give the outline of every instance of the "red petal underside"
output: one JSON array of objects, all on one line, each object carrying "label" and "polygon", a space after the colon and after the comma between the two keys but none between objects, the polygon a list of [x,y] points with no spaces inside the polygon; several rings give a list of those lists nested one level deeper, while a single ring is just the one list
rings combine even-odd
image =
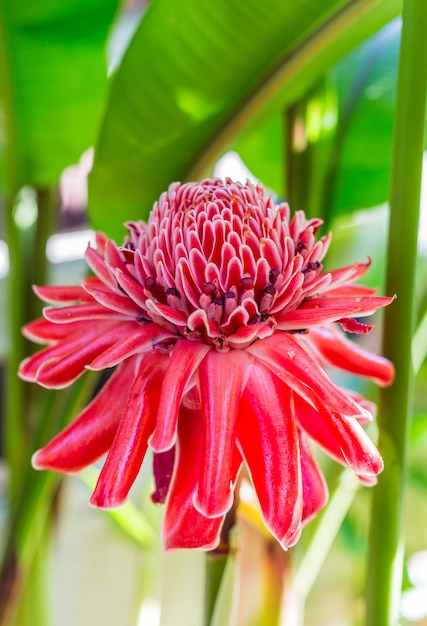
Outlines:
[{"label": "red petal underside", "polygon": [[38,297],[45,302],[55,304],[61,303],[65,304],[80,301],[86,301],[91,299],[85,290],[80,286],[52,286],[33,286],[33,290]]},{"label": "red petal underside", "polygon": [[295,392],[316,408],[330,437],[336,440],[346,461],[347,465],[360,475],[375,475],[381,472],[383,468],[383,462],[377,450],[358,422],[361,416],[365,416],[366,411],[351,398],[332,383],[325,373],[319,366],[298,344],[293,338],[285,333],[276,333],[273,338],[268,338],[258,344],[254,344],[247,349],[264,362],[274,373],[285,381]]},{"label": "red petal underside", "polygon": [[335,329],[319,328],[310,330],[309,339],[316,347],[327,362],[342,369],[358,375],[370,378],[380,385],[388,385],[393,381],[394,375],[394,368],[391,362],[386,358],[370,352],[354,342],[346,339],[344,335]]},{"label": "red petal underside", "polygon": [[166,339],[173,337],[171,333],[153,323],[149,323],[137,328],[109,347],[99,355],[87,367],[87,369],[94,370],[103,370],[114,366],[126,359],[138,353],[142,353],[149,350],[157,343]]},{"label": "red petal underside", "polygon": [[224,517],[208,518],[197,511],[193,504],[193,495],[196,489],[202,461],[202,453],[203,431],[200,412],[181,406],[177,446],[177,454],[174,472],[166,504],[163,525],[163,542],[166,550],[200,548],[198,549],[211,550],[218,545]]},{"label": "red petal underside", "polygon": [[244,351],[233,350],[225,354],[210,351],[202,362],[198,369],[201,404],[201,414],[204,434],[202,459],[198,489],[194,498],[194,504],[199,511],[208,517],[215,517],[224,515],[232,505],[233,498],[231,488],[232,477],[231,472],[239,403],[243,387],[252,361]]},{"label": "red petal underside", "polygon": [[138,372],[130,390],[124,412],[105,463],[101,472],[94,492],[91,498],[91,504],[101,508],[110,508],[118,506],[125,502],[131,487],[137,476],[146,452],[149,437],[153,431],[156,419],[161,384],[168,361],[168,356],[155,352],[151,352],[140,361]]},{"label": "red petal underside", "polygon": [[92,248],[88,247],[85,254],[85,259],[89,266],[97,277],[101,280],[103,284],[116,290],[117,286],[116,279],[111,268],[107,265],[103,257],[99,252]]},{"label": "red petal underside", "polygon": [[329,272],[332,278],[330,288],[324,290],[328,295],[330,291],[334,291],[342,287],[347,287],[346,283],[355,281],[365,274],[373,262],[369,258],[366,263],[356,263],[352,265],[337,269]]},{"label": "red petal underside", "polygon": [[264,521],[269,529],[285,549],[296,543],[300,534],[302,513],[302,488],[297,430],[293,407],[292,393],[288,386],[279,379],[259,362],[255,362],[252,367],[250,376],[241,399],[237,435],[238,445],[247,466],[258,497]]},{"label": "red petal underside", "polygon": [[129,297],[117,294],[112,291],[106,291],[89,287],[87,287],[88,293],[100,304],[111,310],[132,318],[137,318],[141,316],[141,310]]},{"label": "red petal underside", "polygon": [[[99,321],[95,324],[90,325],[86,323],[78,325],[78,330],[66,336],[59,343],[41,350],[21,363],[19,373],[22,378],[33,382],[39,382],[39,375],[43,370],[45,375],[44,380],[39,383],[52,388],[67,386],[63,382],[62,377],[49,383],[45,381],[52,369],[56,367],[60,368],[65,359],[77,362],[89,351],[94,350],[94,353],[90,359],[82,363],[77,375],[72,378],[72,380],[84,371],[84,366],[90,362],[95,356],[106,348],[105,339],[111,341],[110,337],[117,335],[115,342],[119,339],[121,334],[125,334],[135,327],[136,323],[130,322],[123,322],[119,323],[108,321]],[[65,364],[65,378],[74,372],[67,371],[68,360]]]},{"label": "red petal underside", "polygon": [[321,412],[325,409],[339,412],[345,416],[357,417],[365,414],[365,410],[338,388],[329,378],[319,365],[300,345],[291,335],[281,332],[276,332],[273,336],[251,345],[247,350],[265,363],[269,368],[295,391],[313,405]]},{"label": "red petal underside", "polygon": [[[300,397],[296,395],[295,400],[297,419],[300,426],[327,454],[343,465],[352,469],[358,475],[371,477],[381,472],[383,467],[382,460],[378,452],[358,422],[354,419],[342,420],[327,420],[314,408]],[[339,427],[344,423],[346,428]]]},{"label": "red petal underside", "polygon": [[87,329],[87,321],[72,322],[66,325],[53,323],[43,318],[39,318],[27,324],[22,328],[22,332],[25,337],[30,340],[38,343],[47,344],[56,343],[60,340],[68,337],[75,332],[83,329]]},{"label": "red petal underside", "polygon": [[43,314],[46,319],[57,324],[67,324],[83,320],[90,321],[96,319],[116,319],[120,317],[120,314],[95,302],[58,308],[51,307],[47,307],[43,310]]},{"label": "red petal underside", "polygon": [[277,325],[278,330],[286,331],[301,330],[315,326],[333,323],[342,318],[352,314],[354,311],[354,307],[340,308],[321,308],[305,309],[299,308],[282,316],[281,314],[276,315]]},{"label": "red petal underside", "polygon": [[304,302],[300,305],[299,310],[311,311],[314,309],[327,309],[331,310],[346,308],[354,313],[346,315],[340,317],[349,317],[352,315],[359,317],[370,315],[379,309],[390,304],[394,299],[394,297],[368,296],[349,297],[331,296],[327,295],[310,299]]},{"label": "red petal underside", "polygon": [[158,411],[156,427],[150,442],[150,447],[156,452],[161,452],[167,450],[173,446],[176,440],[177,423],[181,401],[187,385],[210,349],[209,345],[199,342],[194,342],[184,339],[176,341],[164,379],[161,394]]},{"label": "red petal underside", "polygon": [[305,434],[299,430],[299,444],[303,491],[303,505],[302,522],[305,524],[315,517],[327,502],[328,496],[328,490],[323,476],[311,451],[309,443]]},{"label": "red petal underside", "polygon": [[113,441],[123,410],[124,402],[133,381],[135,364],[133,360],[120,365],[98,394],[73,422],[44,447],[33,455],[33,466],[37,469],[44,469],[67,473],[74,473],[94,463],[107,452]]},{"label": "red petal underside", "polygon": [[[80,331],[71,336],[69,340],[65,340],[59,344],[41,351],[29,359],[27,366],[31,366],[30,370],[35,372],[35,379],[39,384],[48,388],[62,388],[68,386],[82,374],[89,363],[108,347],[121,339],[134,330],[136,323],[132,322],[111,323],[99,322],[92,327],[88,325],[85,331]],[[46,353],[50,350],[51,352],[46,361]]]}]

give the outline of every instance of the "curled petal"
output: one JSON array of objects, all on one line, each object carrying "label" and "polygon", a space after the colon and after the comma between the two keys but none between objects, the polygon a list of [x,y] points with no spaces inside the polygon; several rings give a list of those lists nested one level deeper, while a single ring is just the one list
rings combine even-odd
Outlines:
[{"label": "curled petal", "polygon": [[366,273],[372,264],[372,261],[369,257],[367,263],[356,263],[352,265],[337,269],[330,272],[332,279],[330,286],[322,291],[328,294],[332,293],[336,293],[347,283],[357,280]]},{"label": "curled petal", "polygon": [[300,310],[309,311],[320,309],[336,310],[345,308],[350,312],[346,315],[342,315],[342,318],[354,316],[361,317],[373,314],[377,310],[392,303],[395,297],[367,296],[346,297],[338,296],[332,296],[326,295],[322,297],[312,298],[304,302],[300,306]]},{"label": "curled petal", "polygon": [[383,470],[383,462],[377,450],[360,425],[359,420],[365,416],[366,410],[333,384],[317,363],[286,333],[283,333],[253,345],[247,349],[260,359],[310,405],[316,408],[326,430],[338,443],[346,463],[358,475],[376,475]]},{"label": "curled petal", "polygon": [[60,303],[63,304],[71,303],[81,301],[86,301],[90,298],[85,290],[80,286],[52,286],[33,286],[34,293],[42,300],[47,303],[56,304]]},{"label": "curled petal", "polygon": [[160,504],[164,504],[168,493],[173,472],[173,468],[175,463],[176,449],[175,451],[176,445],[170,449],[164,452],[158,453],[154,453],[153,464],[153,472],[155,484],[155,489],[151,496],[152,503]]},{"label": "curled petal", "polygon": [[255,362],[252,367],[249,379],[241,398],[237,435],[237,443],[246,464],[259,500],[263,517],[268,528],[285,549],[295,544],[300,534],[303,506],[299,448],[296,421],[293,406],[292,392],[288,387],[262,364]]},{"label": "curled petal", "polygon": [[143,287],[134,279],[130,276],[121,270],[117,270],[116,275],[118,283],[122,289],[126,292],[136,305],[142,309],[145,309],[145,302],[147,298],[144,291]]},{"label": "curled petal", "polygon": [[176,441],[177,423],[181,401],[185,391],[201,362],[205,357],[210,347],[200,342],[193,342],[183,339],[177,341],[173,349],[169,364],[163,382],[157,416],[156,428],[150,440],[150,447],[156,452],[161,452],[170,449]]},{"label": "curled petal", "polygon": [[344,335],[335,329],[323,328],[315,328],[310,331],[310,342],[314,343],[324,360],[329,363],[342,369],[358,375],[370,378],[380,385],[388,385],[393,381],[394,375],[394,367],[389,360],[379,355],[370,352],[354,342],[346,339]]},{"label": "curled petal", "polygon": [[354,419],[343,419],[336,415],[322,414],[300,397],[295,394],[295,403],[298,422],[304,431],[324,450],[333,458],[341,464],[352,469],[358,476],[371,480],[383,470],[383,463],[379,453],[366,434],[358,421]]},{"label": "curled petal", "polygon": [[365,414],[365,410],[337,387],[332,382],[320,366],[299,344],[292,336],[285,333],[276,333],[273,337],[269,337],[260,342],[253,343],[247,350],[262,361],[279,377],[293,389],[321,412],[325,409],[337,411],[348,417],[358,417]]},{"label": "curled petal", "polygon": [[113,508],[121,505],[126,501],[129,491],[137,476],[146,452],[149,438],[154,428],[162,378],[168,361],[168,356],[156,352],[152,352],[142,358],[138,371],[129,392],[124,412],[106,460],[101,472],[94,492],[91,498],[91,504],[101,508]]},{"label": "curled petal", "polygon": [[53,344],[68,337],[72,334],[76,332],[87,328],[87,321],[72,322],[66,325],[59,325],[43,318],[39,318],[25,325],[22,329],[23,335],[28,339],[37,343],[46,344]]},{"label": "curled petal", "polygon": [[129,317],[138,319],[141,315],[141,311],[137,305],[126,296],[119,295],[111,291],[104,291],[104,290],[87,287],[88,293],[101,305],[118,313],[124,314]]},{"label": "curled petal", "polygon": [[166,339],[173,338],[174,335],[153,323],[149,323],[135,329],[105,350],[94,359],[86,369],[95,370],[103,370],[114,366],[126,359],[136,354],[145,352],[151,348],[157,343]]},{"label": "curled petal", "polygon": [[113,441],[123,410],[123,399],[126,398],[135,376],[135,361],[129,361],[119,366],[98,394],[73,422],[69,425],[43,448],[35,453],[32,460],[33,466],[37,469],[44,469],[67,473],[74,473],[94,463],[108,451]]},{"label": "curled petal", "polygon": [[116,291],[117,291],[117,284],[113,270],[108,265],[103,257],[99,252],[92,248],[88,247],[85,254],[86,261],[94,273],[102,282],[106,286]]},{"label": "curled petal", "polygon": [[194,505],[200,512],[208,517],[223,516],[231,506],[233,498],[231,490],[231,471],[236,429],[237,417],[241,393],[248,376],[251,360],[244,351],[232,350],[225,355],[211,350],[203,360],[198,369],[201,404],[201,417],[204,431],[202,461],[198,488],[194,498]]},{"label": "curled petal", "polygon": [[309,443],[305,434],[299,430],[299,441],[300,459],[303,490],[303,504],[302,523],[305,524],[315,517],[319,511],[323,508],[327,501],[328,497],[328,490],[323,476],[311,451]]},{"label": "curled petal", "polygon": [[37,372],[37,383],[48,388],[62,388],[68,386],[78,378],[84,372],[87,365],[110,345],[119,341],[133,329],[133,324],[129,323],[130,328],[123,324],[113,326],[112,328],[99,335],[92,341],[83,346],[77,351],[70,352],[54,360],[44,362]]},{"label": "curled petal", "polygon": [[197,510],[193,504],[193,495],[196,489],[202,461],[203,434],[201,417],[198,411],[182,407],[181,412],[175,466],[167,500],[163,524],[163,542],[166,550],[199,548],[205,550],[212,550],[218,545],[224,517],[208,518]]},{"label": "curled petal", "polygon": [[100,304],[91,302],[91,303],[74,305],[59,308],[47,307],[43,309],[43,314],[46,319],[56,324],[69,324],[76,321],[102,319],[117,319],[118,316],[116,312],[106,308]]},{"label": "curled petal", "polygon": [[99,322],[92,326],[78,331],[66,339],[55,345],[44,349],[22,362],[19,371],[20,376],[25,380],[33,380],[48,388],[62,388],[67,386],[79,377],[85,370],[85,366],[110,345],[118,341],[134,329],[136,324],[129,322],[120,323],[114,322]]},{"label": "curled petal", "polygon": [[297,309],[293,310],[283,315],[277,315],[277,330],[290,331],[302,330],[316,326],[332,323],[354,313],[354,307],[343,308],[329,308]]},{"label": "curled petal", "polygon": [[187,316],[184,312],[174,309],[174,308],[155,301],[151,299],[147,299],[145,304],[147,309],[151,312],[165,318],[169,322],[178,326],[179,327],[185,327],[187,323]]},{"label": "curled petal", "polygon": [[349,333],[360,334],[368,334],[373,330],[374,326],[373,324],[365,324],[360,322],[353,318],[344,318],[337,320],[337,322],[345,332]]}]

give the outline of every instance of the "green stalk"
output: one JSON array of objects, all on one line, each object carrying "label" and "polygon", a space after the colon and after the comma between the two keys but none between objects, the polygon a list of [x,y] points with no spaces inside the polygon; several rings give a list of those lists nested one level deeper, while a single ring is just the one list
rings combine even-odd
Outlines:
[{"label": "green stalk", "polygon": [[379,406],[379,446],[385,462],[385,469],[373,494],[367,586],[367,626],[393,626],[397,624],[401,586],[403,557],[402,516],[404,489],[407,432],[412,400],[413,374],[411,356],[411,346],[414,324],[415,302],[414,298],[419,214],[419,206],[427,82],[427,38],[424,33],[427,20],[427,2],[423,0],[404,0],[403,24],[399,70],[393,158],[390,197],[390,217],[386,293],[397,293],[398,299],[385,311],[383,351],[396,365],[396,380],[393,386],[381,391]]},{"label": "green stalk", "polygon": [[26,451],[26,425],[25,421],[27,398],[27,391],[25,383],[18,378],[16,373],[20,362],[24,357],[26,352],[26,342],[21,333],[21,328],[26,320],[25,314],[26,306],[26,270],[24,257],[21,253],[22,234],[15,223],[13,214],[14,198],[9,197],[5,211],[6,238],[9,250],[9,273],[7,281],[7,319],[9,339],[6,390],[5,400],[4,445],[4,456],[8,465],[10,474],[9,493],[11,508],[15,507],[20,487],[19,483],[25,461]]},{"label": "green stalk", "polygon": [[205,587],[204,626],[211,626],[214,612],[220,588],[228,558],[228,553],[217,552],[213,551],[206,554]]},{"label": "green stalk", "polygon": [[235,548],[236,534],[234,532],[236,521],[236,512],[238,504],[238,498],[239,482],[235,488],[234,502],[232,507],[227,514],[221,532],[220,541],[218,547],[211,551],[206,553],[205,578],[204,609],[203,622],[203,626],[212,626],[215,614],[221,607],[216,606],[220,599],[220,590],[223,582],[227,564]]}]

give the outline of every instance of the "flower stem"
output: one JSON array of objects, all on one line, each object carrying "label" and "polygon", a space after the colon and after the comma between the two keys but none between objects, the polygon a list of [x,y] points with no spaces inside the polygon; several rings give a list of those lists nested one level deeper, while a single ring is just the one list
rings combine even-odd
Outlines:
[{"label": "flower stem", "polygon": [[205,600],[204,621],[204,626],[211,626],[213,615],[217,599],[228,558],[228,553],[223,553],[209,552],[206,556]]},{"label": "flower stem", "polygon": [[235,490],[234,500],[232,508],[227,513],[221,532],[220,542],[217,548],[206,554],[205,585],[204,612],[204,617],[203,622],[204,626],[211,626],[213,622],[214,612],[227,563],[231,552],[234,548],[230,544],[231,538],[230,536],[236,524],[236,512],[239,500],[238,495],[238,485]]},{"label": "flower stem", "polygon": [[379,446],[385,462],[385,469],[373,494],[367,591],[367,626],[394,626],[398,620],[398,611],[401,588],[403,549],[402,526],[402,509],[404,490],[407,430],[411,407],[413,374],[411,358],[411,346],[414,323],[414,300],[420,191],[427,82],[427,39],[424,34],[427,21],[427,3],[423,0],[404,0],[403,23],[400,58],[390,198],[390,218],[386,291],[398,294],[398,300],[385,312],[383,353],[396,364],[396,382],[392,387],[382,390],[379,399]]},{"label": "flower stem", "polygon": [[5,401],[5,418],[3,435],[4,439],[4,454],[10,473],[9,496],[11,509],[16,506],[19,489],[19,483],[26,457],[26,416],[27,392],[25,383],[17,377],[16,373],[20,362],[26,354],[26,342],[21,333],[21,327],[26,322],[27,274],[25,264],[25,256],[22,252],[22,235],[14,219],[14,210],[15,196],[11,193],[6,200],[5,207],[5,222],[6,236],[9,252],[9,273],[7,281],[7,319],[9,340],[8,355],[7,377]]}]

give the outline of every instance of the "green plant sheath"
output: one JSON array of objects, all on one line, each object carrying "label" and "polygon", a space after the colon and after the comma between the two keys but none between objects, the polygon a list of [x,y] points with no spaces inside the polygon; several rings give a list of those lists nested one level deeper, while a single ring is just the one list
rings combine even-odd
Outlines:
[{"label": "green plant sheath", "polygon": [[383,353],[396,364],[396,380],[392,387],[382,390],[379,405],[379,423],[380,429],[379,446],[385,462],[385,469],[373,494],[373,500],[367,587],[367,626],[395,626],[398,622],[403,558],[402,517],[404,489],[407,428],[411,407],[413,374],[411,360],[411,345],[414,323],[414,299],[421,176],[427,81],[427,38],[425,32],[427,21],[427,0],[404,0],[403,24],[401,45],[390,196],[390,217],[386,293],[399,296],[385,312]]}]

